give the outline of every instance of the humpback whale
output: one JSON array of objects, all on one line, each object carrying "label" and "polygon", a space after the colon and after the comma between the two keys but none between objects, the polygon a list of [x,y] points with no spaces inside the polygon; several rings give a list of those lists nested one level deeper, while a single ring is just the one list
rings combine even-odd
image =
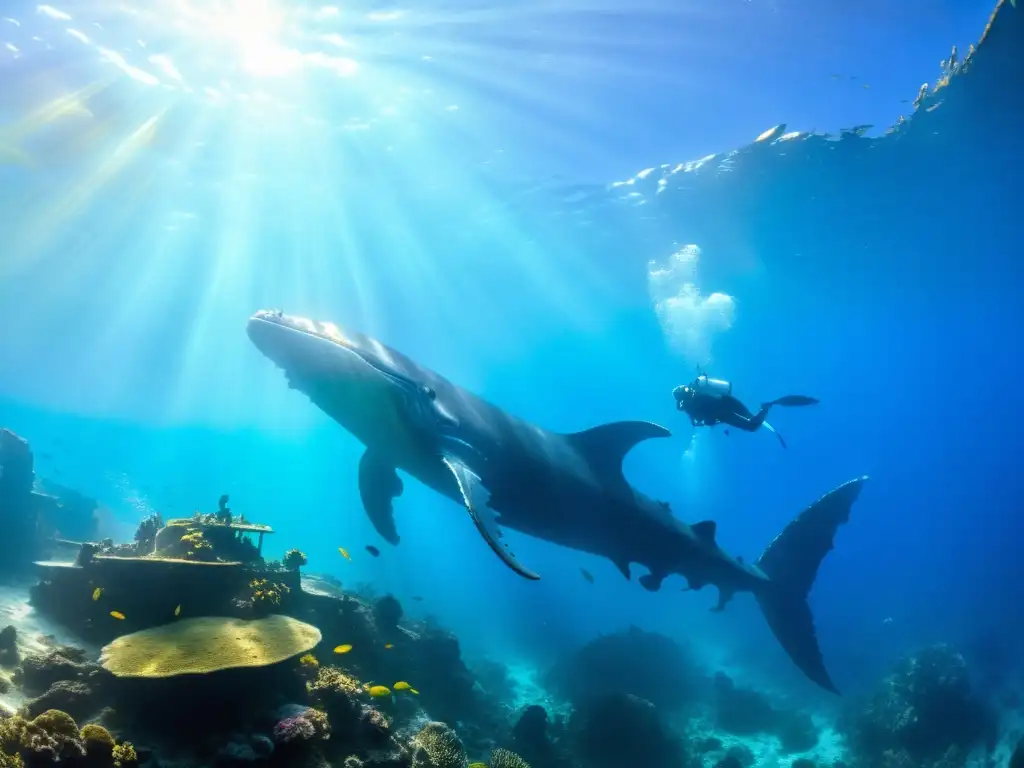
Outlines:
[{"label": "humpback whale", "polygon": [[639,442],[671,435],[664,427],[639,420],[608,423],[575,433],[556,433],[517,418],[368,336],[339,326],[263,309],[248,319],[247,334],[258,349],[283,370],[290,384],[366,446],[358,468],[359,491],[365,511],[378,534],[393,546],[400,542],[392,502],[404,492],[398,469],[462,506],[489,547],[515,572],[528,580],[541,577],[518,559],[504,538],[503,529],[511,529],[564,546],[605,557],[629,580],[633,563],[648,569],[638,580],[648,591],[657,591],[666,577],[681,574],[691,590],[714,585],[720,596],[714,610],[721,611],[737,592],[752,592],[782,648],[809,679],[829,691],[838,692],[825,667],[807,597],[823,558],[831,548],[838,527],[845,523],[867,477],[856,478],[834,489],[804,510],[769,544],[756,563],[748,563],[725,552],[716,542],[716,522],[709,520],[687,524],[675,517],[667,503],[650,498],[631,486],[622,473],[623,457]]}]

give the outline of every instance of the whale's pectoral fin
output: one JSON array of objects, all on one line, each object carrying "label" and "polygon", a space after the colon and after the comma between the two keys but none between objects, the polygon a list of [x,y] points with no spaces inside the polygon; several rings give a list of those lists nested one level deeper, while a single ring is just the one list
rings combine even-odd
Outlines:
[{"label": "whale's pectoral fin", "polygon": [[498,525],[494,512],[489,505],[490,495],[478,476],[461,460],[451,454],[445,454],[442,459],[456,479],[465,506],[478,530],[490,547],[508,567],[524,578],[538,580],[540,576],[521,564],[503,541],[503,535]]},{"label": "whale's pectoral fin", "polygon": [[369,449],[362,456],[359,466],[359,489],[364,508],[374,528],[390,544],[397,545],[400,539],[395,524],[393,514],[393,500],[403,493],[403,483],[397,474],[395,466],[383,456]]}]

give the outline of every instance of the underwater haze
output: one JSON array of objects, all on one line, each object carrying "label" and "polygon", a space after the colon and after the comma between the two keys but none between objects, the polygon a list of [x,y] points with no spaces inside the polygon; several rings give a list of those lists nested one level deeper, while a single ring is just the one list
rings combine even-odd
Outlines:
[{"label": "underwater haze", "polygon": [[[519,692],[506,706],[561,706],[546,673],[596,638],[635,628],[674,639],[705,668],[828,720],[852,697],[869,696],[902,658],[941,643],[955,647],[1002,722],[1019,716],[1024,687],[1021,494],[1024,314],[1021,309],[1024,97],[1024,7],[981,0],[833,3],[804,0],[635,0],[298,4],[269,0],[13,3],[0,9],[0,423],[32,446],[37,489],[69,488],[97,502],[90,541],[131,542],[142,519],[216,513],[225,493],[234,512],[272,528],[261,553],[268,561],[300,548],[310,573],[329,577],[369,599],[393,594],[409,619],[453,632],[470,667],[484,658],[505,665]],[[781,647],[748,593],[716,613],[716,589],[689,591],[679,570],[651,591],[606,558],[506,526],[503,540],[540,580],[521,579],[492,551],[464,507],[401,470],[405,492],[393,502],[399,544],[388,543],[365,510],[359,482],[364,445],[246,334],[252,313],[271,309],[367,335],[510,414],[559,434],[616,421],[653,421],[673,434],[629,449],[622,468],[628,483],[689,525],[713,519],[717,546],[751,564],[796,515],[841,483],[869,476],[809,594],[822,656],[842,700],[812,684]],[[810,407],[772,407],[770,431],[693,425],[672,395],[701,372],[726,381],[748,408],[794,393],[820,400]],[[480,449],[458,424],[456,452],[469,464]],[[1005,728],[985,748],[1005,764]],[[10,576],[12,590],[35,583],[31,570]],[[50,539],[77,538],[55,526]]]}]

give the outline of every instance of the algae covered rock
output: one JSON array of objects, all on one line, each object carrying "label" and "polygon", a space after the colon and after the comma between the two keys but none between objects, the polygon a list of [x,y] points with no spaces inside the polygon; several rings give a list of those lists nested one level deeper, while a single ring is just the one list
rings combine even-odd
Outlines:
[{"label": "algae covered rock", "polygon": [[105,727],[95,724],[87,724],[80,730],[80,737],[87,757],[92,761],[104,764],[112,761],[112,757],[115,746],[115,740]]},{"label": "algae covered rock", "polygon": [[269,666],[309,651],[321,641],[321,632],[315,627],[287,616],[276,615],[256,620],[246,620],[223,617],[207,617],[183,620],[119,637],[102,649],[100,660],[102,666],[118,677],[162,678],[190,674],[204,674],[232,668]]},{"label": "algae covered rock", "polygon": [[49,710],[30,720],[16,715],[0,721],[0,752],[8,755],[17,756],[31,764],[71,760],[85,756],[85,751],[77,724],[67,713],[56,710]]}]

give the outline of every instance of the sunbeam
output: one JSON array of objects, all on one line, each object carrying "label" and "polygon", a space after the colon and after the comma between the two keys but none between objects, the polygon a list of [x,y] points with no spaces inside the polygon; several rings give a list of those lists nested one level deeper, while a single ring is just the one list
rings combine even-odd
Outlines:
[{"label": "sunbeam", "polygon": [[[428,8],[377,5],[293,5],[271,0],[170,0],[136,5],[92,0],[11,10],[5,34],[10,34],[12,82],[29,84],[0,98],[0,169],[23,191],[0,211],[12,254],[1,265],[0,298],[31,291],[33,308],[13,318],[10,350],[29,355],[27,339],[49,333],[44,351],[33,353],[41,381],[57,362],[86,385],[69,395],[47,380],[33,389],[39,397],[71,398],[77,407],[130,412],[141,409],[156,418],[243,419],[267,412],[237,388],[255,362],[239,335],[244,318],[259,305],[302,307],[302,312],[358,324],[398,345],[449,339],[433,352],[463,361],[458,349],[482,349],[478,359],[513,353],[551,323],[591,329],[622,290],[614,273],[595,264],[588,245],[573,228],[543,231],[527,199],[508,194],[529,145],[552,155],[607,153],[606,121],[583,101],[566,100],[544,80],[584,89],[587,79],[612,74],[603,52],[644,44],[644,25],[625,28],[602,2],[529,3],[502,9],[453,2]],[[665,11],[651,6],[646,23],[664,23]],[[710,15],[691,8],[678,11],[679,20]],[[68,321],[85,313],[93,319],[86,325]]]}]

